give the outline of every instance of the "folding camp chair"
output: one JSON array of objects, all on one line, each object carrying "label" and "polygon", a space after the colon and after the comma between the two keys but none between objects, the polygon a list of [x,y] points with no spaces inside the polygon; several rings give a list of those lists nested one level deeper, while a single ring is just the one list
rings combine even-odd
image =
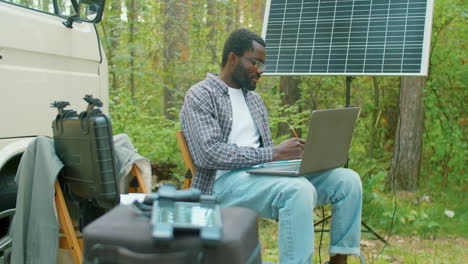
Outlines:
[{"label": "folding camp chair", "polygon": [[183,188],[185,189],[190,188],[192,178],[195,174],[195,166],[192,158],[184,135],[182,131],[176,131],[176,135],[178,143],[182,156],[185,165],[187,169],[187,170],[184,177],[184,183]]},{"label": "folding camp chair", "polygon": [[[78,237],[71,219],[64,197],[61,187],[57,179],[55,183],[55,202],[57,210],[60,226],[63,231],[63,235],[59,234],[59,247],[63,249],[69,249],[75,264],[81,264],[83,260],[83,242],[81,237]],[[131,171],[131,175],[136,178],[137,184],[138,182],[138,187],[129,187],[129,192],[149,193],[148,189],[145,184],[142,177],[141,173],[138,167],[134,164]]]}]

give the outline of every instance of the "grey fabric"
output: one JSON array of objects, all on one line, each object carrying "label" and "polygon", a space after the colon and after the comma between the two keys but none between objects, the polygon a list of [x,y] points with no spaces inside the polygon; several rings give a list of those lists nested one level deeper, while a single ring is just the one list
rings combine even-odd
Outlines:
[{"label": "grey fabric", "polygon": [[272,161],[273,155],[271,148],[273,144],[269,127],[267,111],[262,99],[257,93],[248,91],[244,92],[246,102],[253,119],[259,130],[262,145],[258,148],[244,147],[226,143],[232,128],[232,109],[227,85],[215,75],[209,73],[206,79],[191,87],[186,96],[180,115],[181,126],[185,136],[193,160],[196,168],[196,172],[191,187],[199,189],[204,193],[210,194],[215,180],[216,170],[228,170],[249,167],[257,164]]},{"label": "grey fabric", "polygon": [[[54,185],[58,174],[64,165],[56,155],[53,140],[45,137],[38,137],[30,143],[21,160],[15,180],[18,186],[17,203],[17,210],[12,223],[11,235],[13,239],[12,254],[12,263],[42,263],[55,264],[57,260],[58,244],[58,222],[55,210],[54,201],[55,190]],[[150,180],[151,174],[151,169],[149,160],[137,154],[128,136],[124,134],[114,136],[115,157],[118,176],[120,193],[126,193],[130,177],[129,173],[134,162],[139,167],[147,187],[151,188]]]},{"label": "grey fabric", "polygon": [[146,158],[139,155],[131,142],[130,138],[125,134],[120,134],[113,137],[114,142],[115,154],[115,159],[117,164],[118,172],[118,184],[120,193],[127,193],[129,182],[132,178],[130,173],[132,165],[136,164],[141,171],[143,179],[149,191],[151,188],[151,168],[150,161]]},{"label": "grey fabric", "polygon": [[63,166],[62,162],[57,157],[54,149],[53,140],[45,137],[38,137],[30,143],[21,160],[20,165],[15,180],[18,187],[18,192],[16,204],[16,213],[13,219],[11,233],[13,240],[12,248],[11,263],[19,264],[24,263],[48,263],[52,264],[56,263],[58,244],[58,224],[54,207],[54,186],[56,178]]}]

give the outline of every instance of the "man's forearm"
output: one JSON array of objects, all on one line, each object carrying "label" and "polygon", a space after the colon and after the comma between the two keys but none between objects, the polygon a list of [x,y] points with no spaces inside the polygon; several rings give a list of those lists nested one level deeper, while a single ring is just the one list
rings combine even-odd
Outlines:
[{"label": "man's forearm", "polygon": [[258,148],[248,147],[240,147],[232,144],[220,143],[203,149],[203,145],[200,145],[196,152],[194,159],[195,164],[200,167],[208,169],[227,170],[243,168],[252,166],[273,160],[273,151],[271,147],[262,147]]}]

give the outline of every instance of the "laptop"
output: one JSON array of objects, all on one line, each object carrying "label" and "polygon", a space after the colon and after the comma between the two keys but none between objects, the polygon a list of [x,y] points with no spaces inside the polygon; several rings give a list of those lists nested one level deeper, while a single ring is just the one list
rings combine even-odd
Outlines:
[{"label": "laptop", "polygon": [[285,160],[275,161],[258,165],[252,169],[246,171],[249,173],[254,174],[289,176],[300,176],[330,169],[340,167],[346,164],[352,137],[357,119],[360,111],[360,107],[348,107],[332,109],[316,110],[312,111],[309,125],[309,129],[305,145],[303,158],[298,160]]}]

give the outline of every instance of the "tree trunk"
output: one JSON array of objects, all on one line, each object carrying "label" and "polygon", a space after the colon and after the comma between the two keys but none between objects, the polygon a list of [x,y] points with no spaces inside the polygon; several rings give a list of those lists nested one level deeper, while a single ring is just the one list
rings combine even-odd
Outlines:
[{"label": "tree trunk", "polygon": [[[253,15],[254,14],[253,20],[255,21],[259,21],[263,23],[264,19],[264,15],[266,2],[265,0],[254,0],[250,5],[250,11]],[[260,29],[261,31],[261,26]]]},{"label": "tree trunk", "polygon": [[110,89],[118,90],[120,86],[119,82],[118,77],[115,71],[116,70],[116,66],[114,62],[114,58],[115,54],[114,51],[117,52],[120,40],[120,35],[121,29],[119,28],[119,24],[121,13],[121,8],[118,1],[112,1],[110,5],[108,10],[106,10],[106,20],[101,21],[102,32],[103,32],[106,45],[104,47],[106,48],[108,57],[107,57],[109,69],[109,73],[111,77],[110,81],[111,85]]},{"label": "tree trunk", "polygon": [[129,39],[128,44],[130,59],[129,65],[130,71],[129,84],[130,82],[130,91],[132,96],[136,95],[135,94],[135,58],[136,54],[135,49],[135,44],[134,37],[136,33],[137,13],[137,5],[136,0],[128,0],[127,3],[127,9],[129,28]]},{"label": "tree trunk", "polygon": [[378,80],[376,76],[372,76],[373,85],[374,91],[374,109],[372,114],[371,133],[371,137],[369,143],[369,147],[368,156],[369,158],[373,158],[374,151],[376,138],[377,138],[377,127],[381,111],[380,108],[380,89]]},{"label": "tree trunk", "polygon": [[389,180],[389,184],[392,189],[398,190],[415,191],[418,186],[418,181],[420,173],[420,169],[422,150],[422,141],[424,114],[424,110],[422,98],[426,83],[426,79],[419,77],[401,77],[401,85],[399,111],[399,116],[393,157]]},{"label": "tree trunk", "polygon": [[172,120],[176,118],[171,112],[170,108],[175,107],[176,90],[175,88],[181,85],[183,77],[183,73],[179,73],[176,66],[185,62],[180,62],[181,54],[187,54],[186,51],[188,41],[187,30],[188,5],[187,1],[165,0],[164,3],[164,14],[165,18],[163,27],[164,37],[163,43],[164,41],[163,81],[164,85],[163,89],[164,105],[164,113],[165,117]]},{"label": "tree trunk", "polygon": [[383,151],[393,153],[394,149],[398,120],[399,106],[399,98],[401,82],[401,77],[387,77],[385,78],[381,78],[379,83],[381,100],[380,101],[382,111],[379,122],[379,126],[382,131],[381,140],[379,141],[383,143]]},{"label": "tree trunk", "polygon": [[240,10],[239,5],[241,4],[237,1],[234,1],[230,0],[225,12],[226,19],[225,28],[226,32],[230,33],[233,30],[238,28],[240,24],[239,19],[240,21]]},{"label": "tree trunk", "polygon": [[51,9],[49,9],[49,6],[50,0],[43,0],[41,4],[42,4],[41,10],[49,12],[53,12],[53,8]]},{"label": "tree trunk", "polygon": [[[300,91],[299,87],[300,79],[296,77],[288,76],[280,76],[280,91],[282,94],[282,106],[290,106],[295,104],[299,100],[300,96]],[[291,124],[279,123],[278,135],[291,134],[290,127]],[[301,131],[297,130],[299,137],[301,136]]]},{"label": "tree trunk", "polygon": [[210,53],[211,57],[211,63],[215,65],[218,60],[217,54],[216,39],[216,20],[217,22],[216,0],[207,0],[207,27],[209,31],[207,41],[207,47]]}]

